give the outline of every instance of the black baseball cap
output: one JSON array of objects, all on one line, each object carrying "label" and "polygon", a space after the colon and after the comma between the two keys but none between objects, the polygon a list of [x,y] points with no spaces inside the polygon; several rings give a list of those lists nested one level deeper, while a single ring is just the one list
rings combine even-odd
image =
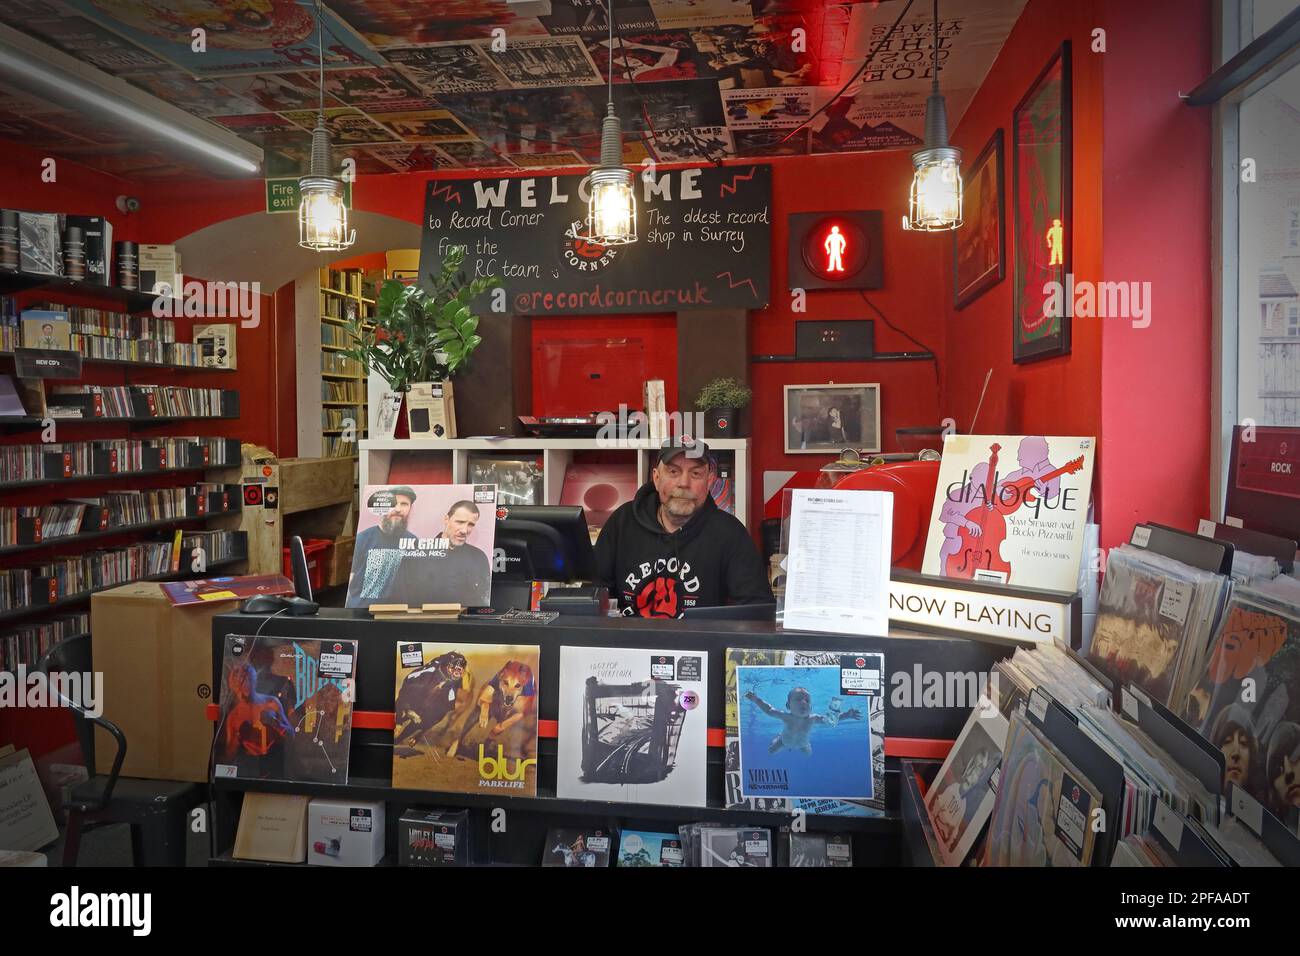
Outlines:
[{"label": "black baseball cap", "polygon": [[679,435],[665,440],[660,446],[657,457],[657,463],[662,464],[666,463],[681,453],[692,459],[704,457],[709,455],[709,448],[705,442],[688,435]]}]

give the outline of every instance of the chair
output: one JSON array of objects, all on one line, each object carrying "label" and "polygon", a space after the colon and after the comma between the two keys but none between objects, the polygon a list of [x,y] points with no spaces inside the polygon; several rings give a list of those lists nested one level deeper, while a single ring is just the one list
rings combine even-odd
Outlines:
[{"label": "chair", "polygon": [[[129,825],[133,856],[135,866],[185,866],[189,811],[202,802],[201,788],[192,783],[120,777],[128,742],[120,729],[106,718],[93,716],[78,705],[60,696],[59,702],[71,711],[83,760],[90,779],[74,787],[66,800],[67,820],[62,866],[76,867],[83,833],[113,823]],[[90,635],[80,635],[58,642],[36,664],[34,670],[48,677],[52,673],[92,673]],[[108,775],[96,774],[94,752],[96,727],[111,736],[117,749]]]}]

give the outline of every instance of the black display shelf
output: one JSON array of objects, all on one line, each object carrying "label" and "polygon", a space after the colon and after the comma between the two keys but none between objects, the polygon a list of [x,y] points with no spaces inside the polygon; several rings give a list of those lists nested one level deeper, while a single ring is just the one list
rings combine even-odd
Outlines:
[{"label": "black display shelf", "polygon": [[5,557],[9,555],[112,536],[159,528],[190,521],[205,521],[209,519],[241,513],[242,508],[233,508],[228,510],[201,514],[178,516],[148,522],[118,526],[103,530],[49,538],[36,543],[14,545],[0,548],[0,557]]},{"label": "black display shelf", "polygon": [[226,468],[239,467],[239,464],[221,464],[217,463],[192,466],[141,471],[123,471],[100,475],[76,475],[69,477],[56,477],[5,482],[3,487],[7,490],[56,484],[75,484],[95,483],[123,478],[134,478],[186,473]]},{"label": "black display shelf", "polygon": [[[314,869],[321,870],[327,870],[332,868],[327,866],[304,863],[292,863],[239,859],[233,858],[231,850],[217,856],[208,858],[208,866],[213,867],[295,868],[302,869],[310,866]],[[383,857],[375,866],[380,867],[392,867],[397,865],[397,860],[389,853]]]},{"label": "black display shelf", "polygon": [[[0,611],[0,624],[33,616],[37,616],[84,603],[95,593],[140,581],[161,581],[184,580],[194,576],[188,573],[170,571],[160,574],[150,575],[130,580],[122,581],[66,596],[54,602]],[[204,574],[218,568],[247,560],[247,553],[209,563]]]},{"label": "black display shelf", "polygon": [[[64,417],[52,416],[50,420],[60,424],[83,425],[119,424],[134,425],[150,425],[199,421],[225,421],[238,420],[240,415],[209,416],[185,416],[95,417]],[[46,419],[32,417],[0,416],[0,427],[6,427],[11,430],[40,429]]]},{"label": "black display shelf", "polygon": [[52,276],[21,272],[0,271],[0,294],[10,294],[29,291],[41,292],[52,297],[69,294],[91,297],[122,306],[124,312],[131,313],[151,311],[158,296],[151,293],[132,291],[82,280],[75,280]]},{"label": "black display shelf", "polygon": [[[358,778],[341,785],[252,779],[213,778],[211,784],[213,791],[274,793],[401,804],[410,806],[439,805],[473,808],[504,809],[508,812],[539,813],[557,817],[567,816],[587,818],[632,819],[652,819],[682,823],[699,822],[716,822],[732,826],[766,826],[774,829],[790,823],[792,813],[726,808],[718,804],[704,807],[563,799],[557,798],[539,785],[537,797],[512,796],[503,792],[467,793],[394,788],[386,778]],[[897,812],[872,817],[806,815],[809,830],[895,833],[900,821]]]},{"label": "black display shelf", "polygon": [[[91,364],[105,366],[136,368],[146,368],[152,370],[176,370],[206,372],[220,372],[229,373],[237,369],[207,367],[198,365],[190,365],[152,362],[140,360],[128,360],[96,358],[85,356],[81,356],[82,365]],[[14,353],[9,351],[0,351],[0,358],[14,358]]]}]

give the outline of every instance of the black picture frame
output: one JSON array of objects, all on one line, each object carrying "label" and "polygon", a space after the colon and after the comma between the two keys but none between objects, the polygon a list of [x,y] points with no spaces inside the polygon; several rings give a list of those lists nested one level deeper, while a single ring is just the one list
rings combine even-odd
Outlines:
[{"label": "black picture frame", "polygon": [[978,182],[989,163],[993,163],[994,188],[996,192],[994,207],[997,217],[996,266],[985,270],[982,274],[961,286],[959,267],[963,250],[969,248],[980,224],[975,217],[982,217],[982,210],[965,205],[969,192],[963,197],[965,208],[973,213],[966,215],[962,228],[954,231],[953,246],[953,300],[956,311],[963,309],[1005,278],[1006,274],[1006,221],[1004,159],[1004,129],[998,127],[971,165],[967,184]]},{"label": "black picture frame", "polygon": [[[1062,296],[1062,308],[1055,333],[1027,339],[1026,330],[1035,328],[1043,321],[1044,285],[1049,281],[1058,281],[1064,289],[1072,269],[1072,97],[1070,41],[1063,42],[1014,108],[1012,122],[1012,214],[1014,225],[1012,336],[1012,359],[1016,365],[1071,353],[1071,306],[1067,294]],[[1059,126],[1055,155],[1045,150],[1042,142],[1025,143],[1021,134],[1031,116],[1054,112]],[[1035,259],[1031,270],[1031,248],[1039,250],[1038,239],[1048,242],[1044,218],[1060,218],[1063,229],[1060,241],[1060,261],[1043,267]],[[1045,98],[1059,74],[1059,95],[1054,102]],[[1056,190],[1045,187],[1044,171],[1055,174]],[[1055,212],[1042,215],[1044,207]]]}]

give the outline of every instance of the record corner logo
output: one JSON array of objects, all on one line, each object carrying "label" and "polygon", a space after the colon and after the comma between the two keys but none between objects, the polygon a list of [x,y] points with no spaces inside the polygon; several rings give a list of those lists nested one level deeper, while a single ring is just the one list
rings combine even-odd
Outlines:
[{"label": "record corner logo", "polygon": [[591,274],[601,271],[615,262],[619,255],[618,247],[604,246],[580,238],[580,231],[585,224],[575,220],[565,232],[561,240],[561,258],[571,272],[583,274]]}]

